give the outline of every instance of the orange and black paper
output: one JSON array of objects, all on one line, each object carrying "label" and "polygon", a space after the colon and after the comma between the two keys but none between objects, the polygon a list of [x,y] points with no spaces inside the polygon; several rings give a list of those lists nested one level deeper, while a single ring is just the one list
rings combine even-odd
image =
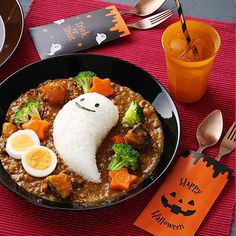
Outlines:
[{"label": "orange and black paper", "polygon": [[52,57],[58,55],[75,52],[87,49],[119,38],[130,34],[128,28],[119,12],[116,7],[114,5],[104,8],[80,15],[64,19],[57,20],[52,23],[45,25],[30,28],[29,31],[41,59]]},{"label": "orange and black paper", "polygon": [[216,199],[224,187],[233,171],[211,158],[205,155],[191,151],[186,151],[179,159],[173,168],[165,179],[165,180],[149,203],[137,219],[134,224],[139,227],[149,232],[154,235],[161,236],[190,236],[194,235],[203,220]]}]

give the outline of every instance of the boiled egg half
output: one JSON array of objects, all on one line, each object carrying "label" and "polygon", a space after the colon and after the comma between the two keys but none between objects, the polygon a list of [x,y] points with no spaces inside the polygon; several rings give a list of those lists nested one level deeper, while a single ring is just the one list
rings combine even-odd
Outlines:
[{"label": "boiled egg half", "polygon": [[27,173],[33,176],[38,177],[44,177],[48,175],[53,172],[56,167],[57,163],[57,158],[55,153],[50,149],[46,147],[42,146],[33,146],[29,148],[23,153],[22,159],[22,163],[23,167]]},{"label": "boiled egg half", "polygon": [[38,146],[40,145],[40,141],[37,135],[34,131],[27,129],[23,130],[19,130],[15,132],[7,139],[6,146],[6,150],[9,155],[10,156],[16,159],[21,159],[23,154],[25,150],[32,146]]}]

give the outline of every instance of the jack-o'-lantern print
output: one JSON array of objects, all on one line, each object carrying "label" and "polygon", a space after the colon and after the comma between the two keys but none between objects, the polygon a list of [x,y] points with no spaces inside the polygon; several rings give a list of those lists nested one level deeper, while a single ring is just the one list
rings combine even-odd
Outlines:
[{"label": "jack-o'-lantern print", "polygon": [[195,203],[194,200],[190,199],[192,200],[182,199],[183,198],[178,199],[176,192],[173,192],[167,195],[162,194],[161,201],[162,203],[165,208],[169,208],[172,213],[177,214],[181,214],[184,216],[189,216],[193,215],[196,211],[194,208]]}]

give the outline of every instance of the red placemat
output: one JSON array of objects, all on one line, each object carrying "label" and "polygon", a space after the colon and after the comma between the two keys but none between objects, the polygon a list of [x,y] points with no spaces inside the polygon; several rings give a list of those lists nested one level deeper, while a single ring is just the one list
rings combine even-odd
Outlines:
[{"label": "red placemat", "polygon": [[[137,235],[142,236],[150,234],[132,225],[133,223],[156,191],[158,185],[154,184],[150,189],[129,201],[104,209],[92,211],[76,212],[60,211],[42,208],[29,203],[16,196],[0,185],[0,235],[81,235],[85,236],[100,235],[104,236],[109,235]],[[182,124],[182,135],[179,153],[190,148],[197,150],[197,143],[195,137],[195,132],[202,119],[214,109],[221,109],[224,117],[224,134],[235,118],[235,102],[234,98],[235,88],[235,73],[234,68],[235,54],[234,50],[235,35],[234,31],[235,25],[231,23],[224,23],[204,20],[217,29],[222,39],[222,45],[213,67],[207,92],[202,100],[194,104],[184,105],[177,102]],[[13,72],[22,67],[39,59],[27,29],[31,27],[51,22],[55,20],[80,14],[113,4],[96,1],[70,0],[59,0],[55,1],[47,0],[35,0],[25,20],[25,30],[20,45],[12,57],[0,70],[0,80],[4,79]],[[174,16],[169,19],[157,28],[145,31],[132,30],[131,36],[123,38],[87,51],[87,52],[113,56],[129,61],[143,68],[159,79],[163,85],[167,87],[167,78],[164,54],[161,45],[161,35],[167,26],[178,19]],[[234,203],[234,176],[230,180],[210,211],[196,234],[202,236],[229,235]],[[223,163],[234,170],[234,153],[222,158]],[[205,153],[213,157],[217,154],[218,146],[205,151]],[[124,16],[129,21],[138,18],[131,16]],[[119,10],[127,7],[116,4]]]}]

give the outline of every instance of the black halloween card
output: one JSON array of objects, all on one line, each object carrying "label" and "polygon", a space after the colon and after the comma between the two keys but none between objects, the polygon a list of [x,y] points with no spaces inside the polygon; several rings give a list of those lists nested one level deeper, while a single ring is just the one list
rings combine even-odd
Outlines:
[{"label": "black halloween card", "polygon": [[114,5],[84,14],[64,19],[57,20],[49,24],[41,26],[35,27],[30,28],[29,31],[41,59],[47,58],[68,53],[76,52],[90,48],[113,40],[130,34],[128,28],[120,14]]},{"label": "black halloween card", "polygon": [[162,236],[162,235],[169,236],[190,236],[194,235],[200,225],[211,207],[224,187],[232,173],[230,169],[213,159],[203,154],[190,151],[181,156],[154,196],[138,218],[134,224],[139,227],[155,235]]}]

